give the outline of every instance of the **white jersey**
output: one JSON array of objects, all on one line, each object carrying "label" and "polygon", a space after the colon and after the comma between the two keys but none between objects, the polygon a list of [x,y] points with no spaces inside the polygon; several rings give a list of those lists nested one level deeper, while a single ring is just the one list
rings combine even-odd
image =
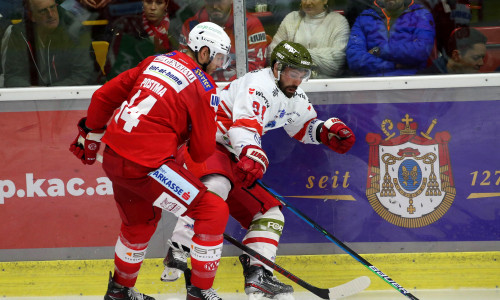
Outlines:
[{"label": "white jersey", "polygon": [[304,143],[313,144],[321,144],[316,138],[316,130],[322,121],[317,119],[317,114],[304,91],[299,86],[292,98],[288,98],[278,87],[273,74],[270,68],[265,68],[248,73],[242,77],[233,81],[221,91],[220,96],[221,101],[217,112],[217,132],[216,136],[217,142],[223,145],[230,151],[238,156],[246,145],[254,145],[261,147],[261,136],[269,130],[283,127],[288,135]]}]

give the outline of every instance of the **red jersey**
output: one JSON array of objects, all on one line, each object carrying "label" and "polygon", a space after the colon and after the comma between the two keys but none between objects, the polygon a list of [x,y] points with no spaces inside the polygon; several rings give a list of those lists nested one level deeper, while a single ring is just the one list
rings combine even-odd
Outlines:
[{"label": "red jersey", "polygon": [[[248,65],[249,71],[260,69],[266,67],[266,59],[267,43],[266,34],[263,26],[259,19],[256,17],[247,13],[247,41]],[[181,50],[187,48],[187,42],[190,30],[200,23],[210,21],[209,16],[205,8],[202,8],[196,15],[186,20],[183,25],[179,41]],[[236,79],[236,70],[235,47],[231,47],[230,54],[232,59],[231,64],[226,70],[219,70],[213,73],[213,78],[217,81],[231,81]],[[226,23],[222,26],[227,35],[230,37],[231,45],[235,45],[234,24],[233,12],[231,11]]]},{"label": "red jersey", "polygon": [[203,72],[195,62],[186,54],[174,51],[163,55],[148,57],[136,67],[122,73],[101,87],[94,93],[89,107],[86,125],[90,128],[102,128],[113,115],[102,141],[123,157],[146,167],[156,168],[162,165],[168,158],[176,155],[178,146],[189,140],[188,150],[194,161],[202,162],[213,153],[215,146],[215,114],[220,100],[216,93],[216,85],[212,77]]}]

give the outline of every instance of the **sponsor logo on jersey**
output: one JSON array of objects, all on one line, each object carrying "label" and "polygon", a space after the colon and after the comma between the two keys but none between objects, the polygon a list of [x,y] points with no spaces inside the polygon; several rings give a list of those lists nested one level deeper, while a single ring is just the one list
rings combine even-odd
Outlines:
[{"label": "sponsor logo on jersey", "polygon": [[161,64],[156,64],[154,63],[150,65],[147,70],[150,71],[156,72],[163,75],[169,79],[170,79],[170,81],[178,85],[182,85],[183,83],[183,81],[177,76],[172,73],[168,68],[164,68]]},{"label": "sponsor logo on jersey", "polygon": [[259,97],[264,100],[264,103],[266,107],[270,107],[270,104],[268,100],[265,96],[263,92],[259,90],[256,90],[255,93],[255,95]]},{"label": "sponsor logo on jersey", "polygon": [[140,85],[140,87],[142,87],[146,88],[159,95],[159,96],[163,96],[167,90],[167,88],[165,87],[160,83],[152,79],[147,78],[146,77]]},{"label": "sponsor logo on jersey", "polygon": [[257,33],[250,35],[248,39],[249,39],[249,44],[254,44],[262,42],[265,42],[267,40],[266,35],[264,32],[261,32]]},{"label": "sponsor logo on jersey", "polygon": [[189,182],[180,175],[167,166],[163,165],[158,169],[148,174],[157,181],[173,194],[183,201],[189,205],[199,193],[199,190]]},{"label": "sponsor logo on jersey", "polygon": [[397,125],[399,136],[392,132],[393,124],[389,118],[381,123],[382,132],[386,135],[385,139],[379,133],[367,133],[366,140],[370,147],[368,178],[366,194],[371,205],[378,214],[387,221],[397,226],[409,228],[414,228],[426,226],[440,219],[452,205],[456,193],[450,161],[448,144],[451,137],[448,131],[437,132],[433,138],[431,132],[437,122],[436,118],[432,121],[426,132],[417,133],[418,125],[407,113]]},{"label": "sponsor logo on jersey", "polygon": [[213,106],[216,111],[220,103],[220,97],[214,94],[212,94],[211,97],[210,104],[212,108]]},{"label": "sponsor logo on jersey", "polygon": [[174,69],[178,72],[182,74],[189,82],[193,82],[196,78],[192,71],[187,67],[180,62],[165,55],[162,55],[155,58],[154,62],[159,62],[164,64]]},{"label": "sponsor logo on jersey", "polygon": [[205,91],[207,91],[213,89],[214,87],[211,83],[209,79],[205,76],[205,74],[201,69],[197,68],[191,70],[193,71],[193,72],[200,81]]},{"label": "sponsor logo on jersey", "polygon": [[268,122],[265,127],[266,128],[272,128],[276,126],[276,121],[274,120],[269,122]]},{"label": "sponsor logo on jersey", "polygon": [[286,112],[285,109],[281,109],[283,110],[280,110],[278,116],[280,117],[278,118],[283,118],[284,117]]},{"label": "sponsor logo on jersey", "polygon": [[[254,134],[254,140],[260,148],[261,146],[262,148],[261,142],[262,144],[261,140],[261,136],[259,134],[255,133]],[[267,161],[267,158],[266,156],[265,160]],[[269,163],[267,162],[267,166]]]},{"label": "sponsor logo on jersey", "polygon": [[308,126],[308,131],[307,133],[309,137],[309,140],[314,141],[316,141],[316,128],[318,127],[314,126],[318,123],[319,123],[323,122],[317,119],[313,119]]},{"label": "sponsor logo on jersey", "polygon": [[187,211],[187,209],[186,205],[170,195],[170,194],[164,192],[154,201],[153,205],[171,213],[178,217],[180,216]]},{"label": "sponsor logo on jersey", "polygon": [[253,88],[249,88],[249,94],[254,94],[255,93],[255,89]]},{"label": "sponsor logo on jersey", "polygon": [[162,82],[167,84],[179,93],[181,91],[190,84],[185,78],[184,75],[177,70],[171,67],[158,62],[152,62],[147,68],[144,72],[145,75],[149,75],[154,77]]},{"label": "sponsor logo on jersey", "polygon": [[307,101],[307,98],[305,94],[303,93],[299,93],[296,91],[294,95],[294,97],[296,96],[302,98],[302,99],[306,99]]}]

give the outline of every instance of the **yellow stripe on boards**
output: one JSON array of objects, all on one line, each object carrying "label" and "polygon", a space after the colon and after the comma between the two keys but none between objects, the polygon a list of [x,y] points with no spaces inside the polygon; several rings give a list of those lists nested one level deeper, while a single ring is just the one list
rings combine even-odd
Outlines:
[{"label": "yellow stripe on boards", "polygon": [[[408,290],[438,289],[479,288],[494,289],[500,286],[500,251],[491,252],[470,252],[367,254],[362,256],[380,270]],[[83,295],[104,295],[107,285],[109,271],[113,269],[113,259],[104,260],[87,260],[12,262],[0,262],[0,297]],[[368,290],[385,290],[393,288],[346,253],[336,255],[319,255],[279,256],[277,263],[304,281],[321,288],[328,288],[336,286],[362,275],[369,276],[372,283]],[[161,259],[145,259],[136,287],[142,292],[150,294],[185,293],[184,278],[172,283],[164,283],[159,280],[164,267]],[[237,257],[222,257],[214,288],[223,293],[243,293],[243,282],[242,269]],[[278,274],[276,276],[282,281],[290,285],[291,281]],[[303,288],[293,283],[295,291],[305,291]]]}]

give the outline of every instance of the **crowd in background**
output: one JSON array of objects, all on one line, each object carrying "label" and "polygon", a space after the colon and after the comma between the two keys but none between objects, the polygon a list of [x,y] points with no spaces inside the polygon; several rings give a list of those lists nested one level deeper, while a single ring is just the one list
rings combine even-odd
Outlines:
[{"label": "crowd in background", "polygon": [[[294,41],[305,46],[311,54],[314,65],[312,78],[321,78],[469,73],[498,71],[500,57],[487,57],[487,37],[471,23],[474,11],[481,12],[489,1],[475,0],[314,0],[247,0],[247,33],[248,65],[250,71],[267,67],[272,49],[282,40]],[[3,0],[0,6],[0,36],[1,40],[0,59],[0,87],[65,86],[101,84],[132,67],[148,56],[186,48],[186,37],[191,29],[200,22],[211,21],[223,27],[230,37],[233,43],[231,68],[214,73],[215,81],[230,81],[236,78],[232,0]],[[489,67],[483,66],[489,58]],[[343,2],[340,10],[337,2]]]}]

